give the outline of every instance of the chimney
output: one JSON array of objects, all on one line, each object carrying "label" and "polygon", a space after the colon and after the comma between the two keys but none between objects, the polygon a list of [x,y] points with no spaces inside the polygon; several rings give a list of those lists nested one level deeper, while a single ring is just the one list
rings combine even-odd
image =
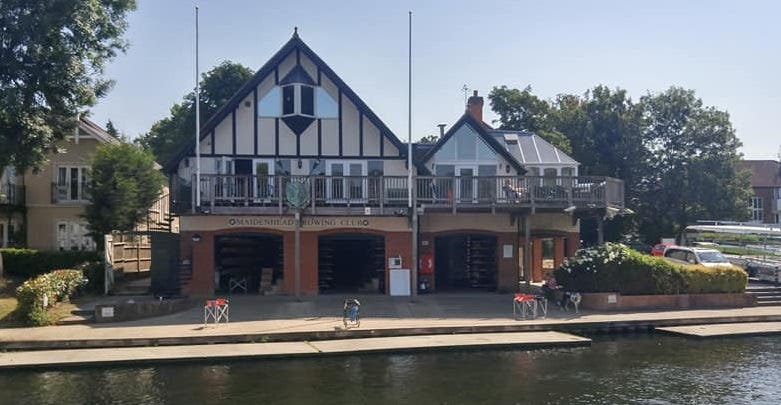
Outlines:
[{"label": "chimney", "polygon": [[466,109],[469,114],[480,123],[484,122],[483,121],[483,109],[484,101],[483,97],[478,96],[478,91],[474,89],[473,95],[468,99]]},{"label": "chimney", "polygon": [[441,139],[443,137],[445,132],[445,128],[447,125],[447,124],[442,123],[437,125],[438,129],[439,127],[439,135]]}]

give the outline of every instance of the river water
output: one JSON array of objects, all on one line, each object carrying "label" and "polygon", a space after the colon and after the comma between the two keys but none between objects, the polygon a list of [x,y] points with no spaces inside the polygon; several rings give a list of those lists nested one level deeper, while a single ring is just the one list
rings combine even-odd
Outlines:
[{"label": "river water", "polygon": [[219,403],[242,404],[601,404],[781,404],[781,337],[704,340],[699,341],[660,335],[640,334],[624,336],[596,336],[592,346],[587,348],[526,351],[504,350],[377,355],[233,362],[132,367],[68,369],[55,371],[4,371],[0,373],[0,404],[212,404]]}]

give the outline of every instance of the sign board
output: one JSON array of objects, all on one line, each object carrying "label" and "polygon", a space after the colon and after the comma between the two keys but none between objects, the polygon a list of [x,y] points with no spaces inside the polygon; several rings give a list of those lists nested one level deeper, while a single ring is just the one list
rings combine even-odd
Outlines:
[{"label": "sign board", "polygon": [[410,283],[410,269],[392,269],[389,273],[389,282],[390,286],[389,291],[391,296],[411,296]]},{"label": "sign board", "polygon": [[114,316],[114,309],[113,305],[108,307],[102,307],[101,310],[101,317],[104,318],[113,318]]},{"label": "sign board", "polygon": [[608,304],[615,304],[617,301],[617,295],[615,294],[610,294],[607,296],[607,300]]},{"label": "sign board", "polygon": [[503,245],[503,258],[512,258],[513,256],[513,245],[508,244],[504,244],[506,245]]}]

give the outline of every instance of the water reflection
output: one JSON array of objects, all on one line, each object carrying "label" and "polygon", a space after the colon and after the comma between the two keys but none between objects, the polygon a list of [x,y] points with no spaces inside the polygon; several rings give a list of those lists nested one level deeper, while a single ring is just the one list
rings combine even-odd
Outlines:
[{"label": "water reflection", "polygon": [[639,335],[626,337],[598,337],[591,348],[527,351],[432,352],[402,355],[375,355],[304,359],[235,362],[227,364],[172,365],[132,368],[90,369],[40,372],[30,371],[0,373],[0,404],[72,403],[117,404],[215,404],[220,403],[311,404],[516,404],[539,403],[562,404],[608,404],[623,403],[680,404],[726,403],[737,404],[775,404],[781,395],[781,352],[778,338],[762,338],[695,341],[655,335]]}]

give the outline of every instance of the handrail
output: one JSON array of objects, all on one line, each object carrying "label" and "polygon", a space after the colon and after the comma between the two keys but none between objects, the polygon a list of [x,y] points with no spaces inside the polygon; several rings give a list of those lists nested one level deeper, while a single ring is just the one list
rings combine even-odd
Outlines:
[{"label": "handrail", "polygon": [[[624,181],[608,177],[592,176],[575,177],[517,176],[418,176],[413,178],[413,194],[417,206],[456,209],[464,207],[498,207],[531,206],[545,208],[624,208]],[[396,210],[407,205],[408,181],[407,176],[346,176],[248,175],[201,174],[201,193],[202,209],[213,211],[222,207],[260,207],[275,208],[281,215],[288,204],[287,188],[289,183],[303,183],[308,197],[307,206],[314,211],[321,207],[378,207],[382,213],[386,208]],[[177,202],[181,203],[195,200],[193,181],[188,184],[179,184]]]}]

